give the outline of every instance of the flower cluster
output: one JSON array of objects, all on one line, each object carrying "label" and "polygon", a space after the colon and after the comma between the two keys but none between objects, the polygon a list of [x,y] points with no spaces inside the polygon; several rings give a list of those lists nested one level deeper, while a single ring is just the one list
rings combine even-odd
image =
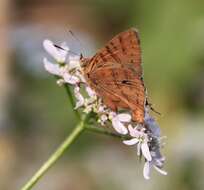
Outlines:
[{"label": "flower cluster", "polygon": [[[162,169],[164,162],[165,158],[160,154],[161,142],[160,131],[159,127],[153,118],[149,115],[148,111],[148,107],[145,108],[145,119],[144,125],[137,124],[132,121],[130,113],[126,111],[127,112],[118,113],[114,112],[104,105],[102,101],[90,87],[84,78],[82,69],[80,65],[80,57],[72,54],[69,52],[69,48],[64,44],[61,45],[61,48],[57,47],[49,40],[45,40],[43,44],[45,49],[54,59],[56,63],[53,63],[44,58],[44,66],[47,71],[52,74],[58,77],[57,84],[61,85],[66,83],[73,86],[74,90],[74,94],[76,99],[75,109],[82,108],[84,113],[88,113],[92,112],[96,113],[98,118],[98,122],[102,125],[109,123],[111,123],[116,132],[122,135],[127,135],[131,138],[122,142],[126,145],[136,146],[138,156],[144,156],[145,162],[144,166],[143,173],[145,179],[150,179],[150,169],[153,167],[159,172],[164,175],[168,174]],[[86,90],[86,94],[82,96],[81,90],[82,86]]]}]

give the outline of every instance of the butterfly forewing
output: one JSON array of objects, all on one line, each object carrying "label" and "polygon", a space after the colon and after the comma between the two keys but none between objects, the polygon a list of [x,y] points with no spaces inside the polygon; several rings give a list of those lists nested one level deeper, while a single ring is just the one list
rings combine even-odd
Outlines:
[{"label": "butterfly forewing", "polygon": [[144,118],[144,109],[145,95],[143,82],[141,78],[142,77],[141,56],[140,43],[137,31],[134,29],[130,29],[117,35],[111,40],[109,41],[105,47],[98,51],[99,52],[89,60],[84,68],[85,77],[90,85],[103,100],[106,105],[115,111],[119,108],[123,108],[128,109],[132,111],[133,120],[143,124]]},{"label": "butterfly forewing", "polygon": [[90,63],[89,72],[93,72],[96,69],[100,67],[104,67],[104,63],[109,62],[113,63],[128,64],[134,66],[134,67],[137,71],[140,76],[142,75],[141,60],[141,53],[139,35],[136,29],[130,29],[117,35],[111,40],[107,43],[105,47],[99,50],[97,54],[90,60]]}]

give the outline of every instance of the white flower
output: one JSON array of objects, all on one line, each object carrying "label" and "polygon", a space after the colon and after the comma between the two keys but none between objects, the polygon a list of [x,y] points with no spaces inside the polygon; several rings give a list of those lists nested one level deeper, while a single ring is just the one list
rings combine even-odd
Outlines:
[{"label": "white flower", "polygon": [[79,78],[82,83],[86,83],[86,81],[84,77],[80,71],[78,70],[76,70],[75,75]]},{"label": "white flower", "polygon": [[151,165],[150,167],[150,162],[146,161],[148,162],[145,162],[143,170],[143,175],[145,179],[150,179],[150,169]]},{"label": "white flower", "polygon": [[99,119],[100,124],[102,125],[106,124],[105,123],[108,119],[107,115],[103,114],[102,114]]},{"label": "white flower", "polygon": [[117,114],[117,116],[116,117],[120,120],[118,121],[125,122],[130,122],[131,120],[131,115],[126,113],[120,113],[122,114]]},{"label": "white flower", "polygon": [[101,113],[99,112],[104,112],[105,110],[105,106],[104,105],[100,105],[98,108],[98,112]]},{"label": "white flower", "polygon": [[83,112],[88,114],[89,113],[93,110],[92,105],[86,105],[83,111]]},{"label": "white flower", "polygon": [[78,77],[75,76],[70,74],[67,72],[63,74],[64,81],[70,84],[76,84],[80,82],[80,79],[79,81]]},{"label": "white flower", "polygon": [[59,75],[57,76],[61,75],[61,68],[59,64],[54,64],[50,62],[45,58],[44,57],[43,61],[45,69],[50,73],[54,75]]},{"label": "white flower", "polygon": [[45,41],[44,39],[43,45],[46,51],[59,63],[63,63],[65,62],[68,51],[69,50],[68,47],[63,47],[63,49],[56,48],[53,43],[53,42],[47,39]]},{"label": "white flower", "polygon": [[83,96],[82,96],[80,92],[80,89],[77,85],[74,89],[74,94],[77,100],[77,102],[75,108],[76,109],[82,106],[83,106],[85,101]]},{"label": "white flower", "polygon": [[65,83],[64,79],[58,79],[57,82],[58,85],[61,86]]},{"label": "white flower", "polygon": [[70,70],[75,68],[79,68],[80,66],[80,57],[78,55],[74,55],[74,56],[71,55],[68,57],[69,67]]},{"label": "white flower", "polygon": [[129,132],[128,131],[124,124],[122,123],[127,123],[131,121],[131,116],[128,114],[123,113],[119,114],[114,113],[116,112],[112,112],[109,114],[109,118],[112,122],[112,124],[115,130],[119,133],[125,135]]},{"label": "white flower", "polygon": [[152,162],[146,161],[144,165],[143,171],[143,175],[145,179],[150,179],[150,171],[152,167],[153,166],[159,173],[163,175],[167,175],[167,172],[158,167],[159,166],[154,165],[154,163],[155,162],[151,161]]},{"label": "white flower", "polygon": [[142,130],[138,131],[136,126],[134,129],[131,125],[128,125],[128,127],[130,134],[133,138],[129,140],[124,140],[123,143],[127,145],[133,145],[137,144],[137,150],[138,156],[140,155],[140,151],[142,151],[143,156],[149,161],[153,160],[152,159],[148,145],[148,137],[146,133]]},{"label": "white flower", "polygon": [[102,116],[101,114],[101,119],[104,123],[108,118],[107,116],[103,114]]},{"label": "white flower", "polygon": [[91,97],[95,96],[97,94],[88,86],[86,86],[85,89],[88,95]]},{"label": "white flower", "polygon": [[45,69],[50,73],[55,75],[60,76],[63,78],[65,83],[68,83],[74,85],[72,84],[76,84],[80,82],[79,78],[73,75],[69,74],[68,69],[67,71],[66,67],[63,67],[58,64],[56,64],[49,62],[45,57],[44,60],[43,59]]}]

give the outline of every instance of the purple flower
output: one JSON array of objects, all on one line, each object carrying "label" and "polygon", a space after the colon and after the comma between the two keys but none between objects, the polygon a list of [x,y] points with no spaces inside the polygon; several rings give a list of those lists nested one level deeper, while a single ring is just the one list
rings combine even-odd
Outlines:
[{"label": "purple flower", "polygon": [[167,172],[163,170],[162,169],[162,168],[164,164],[165,158],[161,155],[160,150],[160,141],[161,137],[160,136],[160,129],[154,118],[152,117],[147,113],[145,115],[145,127],[147,128],[149,136],[151,137],[150,145],[151,149],[150,153],[151,153],[152,160],[151,161],[147,160],[145,163],[143,171],[143,174],[145,179],[149,179],[150,177],[150,171],[152,167],[156,169],[157,171],[163,175],[167,175]]}]

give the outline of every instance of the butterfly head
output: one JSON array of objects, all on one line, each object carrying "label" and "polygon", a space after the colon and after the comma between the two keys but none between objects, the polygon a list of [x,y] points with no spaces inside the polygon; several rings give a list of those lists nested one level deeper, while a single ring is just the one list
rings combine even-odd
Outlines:
[{"label": "butterfly head", "polygon": [[80,63],[82,68],[85,68],[88,64],[90,59],[88,58],[83,57],[82,53],[80,56]]}]

